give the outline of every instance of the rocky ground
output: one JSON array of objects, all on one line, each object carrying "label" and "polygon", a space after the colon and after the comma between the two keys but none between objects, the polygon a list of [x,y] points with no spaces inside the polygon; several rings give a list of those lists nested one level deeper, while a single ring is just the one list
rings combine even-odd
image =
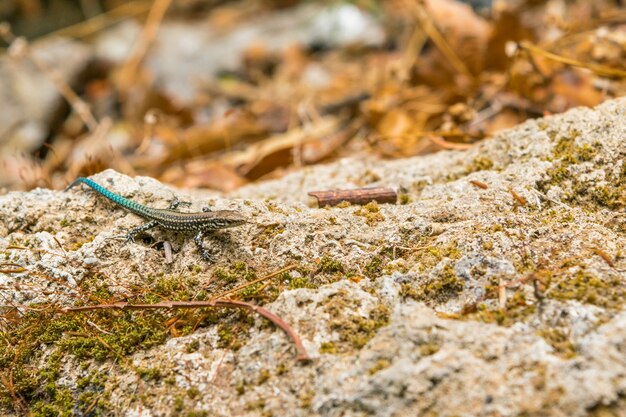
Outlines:
[{"label": "rocky ground", "polygon": [[[43,189],[0,196],[0,294],[3,303],[0,403],[7,415],[30,409],[34,414],[270,416],[626,416],[626,210],[626,100],[614,100],[594,109],[575,109],[564,114],[528,122],[463,152],[447,152],[395,161],[343,160],[324,166],[309,167],[281,179],[247,186],[230,195],[178,192],[146,177],[130,178],[108,170],[91,179],[130,199],[161,208],[175,195],[192,202],[191,211],[206,205],[219,209],[236,209],[251,220],[245,225],[219,232],[211,240],[219,251],[214,265],[201,261],[192,240],[155,229],[131,244],[112,238],[143,222],[82,185],[67,192]],[[297,363],[292,341],[257,315],[224,310],[174,311],[102,311],[79,314],[55,314],[59,307],[120,301],[152,303],[164,300],[204,300],[286,267],[291,270],[238,292],[236,298],[261,305],[283,318],[299,334],[313,360]],[[307,203],[309,190],[389,185],[400,191],[398,204],[312,208]],[[164,240],[172,242],[172,259],[164,258]]]}]

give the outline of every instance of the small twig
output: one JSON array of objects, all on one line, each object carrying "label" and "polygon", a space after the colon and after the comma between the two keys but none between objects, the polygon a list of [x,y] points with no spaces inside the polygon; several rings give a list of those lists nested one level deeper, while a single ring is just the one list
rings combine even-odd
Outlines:
[{"label": "small twig", "polygon": [[472,74],[467,67],[435,25],[431,17],[422,2],[416,2],[405,0],[404,2],[406,6],[410,11],[413,16],[440,51],[448,60],[455,71],[468,77],[472,78]]},{"label": "small twig", "polygon": [[26,57],[37,66],[40,71],[47,76],[49,80],[53,83],[59,93],[63,96],[73,109],[83,121],[89,131],[95,131],[98,126],[98,122],[92,113],[87,103],[80,98],[73,90],[65,80],[62,75],[57,69],[50,66],[43,60],[39,58],[29,50],[29,45],[26,39],[20,37],[14,38],[5,36],[6,39],[13,39],[10,45],[9,50],[10,56],[15,57]]},{"label": "small twig", "polygon": [[499,280],[498,291],[499,302],[499,306],[502,311],[506,310],[507,304],[507,300],[506,285],[503,279],[500,276]]},{"label": "small twig", "polygon": [[221,293],[214,297],[216,299],[220,299],[225,297],[225,296],[239,291],[257,283],[267,280],[285,272],[289,271],[297,267],[297,264],[292,264],[288,266],[281,269],[270,274],[247,283],[236,287],[227,291]]},{"label": "small twig", "polygon": [[626,78],[626,71],[621,70],[594,63],[584,62],[574,59],[561,56],[543,49],[527,41],[523,41],[519,43],[519,47],[533,53],[541,55],[549,59],[571,66],[587,69],[601,76]]},{"label": "small twig", "polygon": [[165,262],[166,264],[170,264],[173,262],[172,249],[171,243],[168,241],[164,241],[163,244],[164,251],[165,257]]},{"label": "small twig", "polygon": [[511,188],[509,188],[509,191],[512,196],[517,202],[519,204],[522,206],[523,206],[527,205],[527,200],[522,196],[517,193]]},{"label": "small twig", "polygon": [[[14,263],[2,263],[0,266],[3,269],[0,269],[0,273],[10,274],[11,273],[18,273],[28,271],[28,269],[18,264]],[[12,269],[7,268],[6,270],[5,267],[12,267]]]},{"label": "small twig", "polygon": [[530,188],[530,191],[534,192],[536,194],[540,197],[544,199],[560,206],[566,208],[570,210],[574,210],[573,208],[562,202],[548,197],[546,194],[541,192],[535,188]]},{"label": "small twig", "polygon": [[207,301],[164,301],[159,303],[149,304],[129,304],[125,302],[118,302],[111,304],[101,304],[89,306],[71,307],[62,309],[61,312],[81,312],[112,309],[127,310],[170,309],[197,308],[209,307],[220,308],[233,308],[247,310],[259,314],[273,323],[287,334],[293,341],[297,352],[296,361],[308,361],[310,358],[306,350],[299,337],[291,327],[277,315],[262,307],[241,301],[221,299],[215,299]]},{"label": "small twig", "polygon": [[43,249],[37,249],[20,246],[15,245],[11,245],[7,247],[7,250],[25,250],[30,251],[34,253],[43,253],[53,255],[53,256],[66,257],[66,255],[61,254],[50,251]]},{"label": "small twig", "polygon": [[397,194],[393,189],[386,187],[371,187],[367,188],[363,188],[348,190],[311,191],[307,194],[317,199],[317,203],[319,207],[330,206],[334,206],[339,204],[344,201],[354,204],[363,205],[373,201],[380,203],[396,203],[397,199]]},{"label": "small twig", "polygon": [[473,185],[479,188],[484,189],[488,189],[489,187],[488,185],[482,182],[474,180],[470,180],[469,182]]},{"label": "small twig", "polygon": [[439,136],[430,135],[426,135],[425,138],[435,144],[445,149],[456,150],[465,150],[469,149],[473,146],[472,144],[458,143],[450,142],[446,140]]},{"label": "small twig", "polygon": [[591,251],[600,257],[612,268],[616,267],[612,258],[609,254],[598,248],[592,248]]},{"label": "small twig", "polygon": [[86,323],[93,327],[97,330],[104,334],[111,335],[113,334],[109,332],[108,332],[101,328],[96,324],[89,320],[87,320]]},{"label": "small twig", "polygon": [[156,36],[159,27],[172,0],[156,0],[152,5],[142,32],[134,47],[134,49],[129,59],[124,64],[120,71],[120,79],[123,84],[121,86],[123,94],[127,94],[130,87],[134,84],[137,72],[148,50],[152,44]]}]

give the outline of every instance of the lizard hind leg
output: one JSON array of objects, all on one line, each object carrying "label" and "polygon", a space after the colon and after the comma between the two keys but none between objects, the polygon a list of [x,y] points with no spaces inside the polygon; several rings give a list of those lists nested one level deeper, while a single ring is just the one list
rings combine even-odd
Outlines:
[{"label": "lizard hind leg", "polygon": [[176,196],[174,196],[170,202],[169,206],[168,207],[169,210],[176,210],[179,206],[190,207],[192,203],[188,201],[182,201]]},{"label": "lizard hind leg", "polygon": [[135,236],[140,233],[144,232],[158,225],[157,221],[152,220],[140,226],[134,228],[130,230],[127,234],[123,235],[116,236],[113,238],[123,238],[128,242],[134,242]]},{"label": "lizard hind leg", "polygon": [[194,238],[194,241],[202,258],[206,261],[211,263],[215,262],[214,252],[206,248],[205,248],[203,240],[204,236],[204,231],[199,231]]}]

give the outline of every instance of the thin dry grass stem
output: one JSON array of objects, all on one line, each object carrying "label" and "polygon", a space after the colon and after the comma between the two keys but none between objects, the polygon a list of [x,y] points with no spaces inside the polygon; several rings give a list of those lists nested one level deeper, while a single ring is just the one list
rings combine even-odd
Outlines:
[{"label": "thin dry grass stem", "polygon": [[27,58],[53,83],[57,90],[66,100],[81,119],[89,131],[95,131],[98,125],[98,123],[91,111],[87,103],[82,100],[73,90],[65,80],[62,75],[57,69],[50,66],[44,61],[31,52],[28,41],[24,38],[14,36],[7,24],[0,29],[0,35],[10,44],[9,51],[9,55],[14,58]]},{"label": "thin dry grass stem", "polygon": [[505,309],[506,311],[507,301],[506,285],[503,280],[500,276],[499,281],[498,290],[499,304],[499,308],[504,311]]},{"label": "thin dry grass stem", "polygon": [[92,400],[92,401],[85,411],[80,414],[83,415],[89,415],[89,414],[94,408],[97,404],[97,403],[102,396],[104,394],[100,393]]},{"label": "thin dry grass stem", "polygon": [[615,268],[615,264],[612,258],[609,254],[602,250],[598,248],[592,248],[591,251],[597,255],[605,261],[611,268]]},{"label": "thin dry grass stem", "polygon": [[528,203],[527,199],[517,193],[511,188],[509,188],[509,191],[512,196],[518,204],[522,206],[526,206]]},{"label": "thin dry grass stem", "polygon": [[331,116],[325,116],[313,125],[307,127],[295,128],[283,133],[272,136],[260,142],[255,143],[240,151],[234,151],[219,157],[219,160],[226,166],[238,167],[241,174],[245,175],[261,160],[268,155],[287,149],[291,149],[300,144],[305,144],[316,140],[321,137],[336,131],[341,122],[338,118]]},{"label": "thin dry grass stem", "polygon": [[418,60],[419,60],[420,54],[427,40],[427,35],[421,27],[415,27],[415,28],[404,50],[401,66],[401,73],[402,81],[406,81],[409,77],[410,70],[416,65]]},{"label": "thin dry grass stem", "polygon": [[244,289],[250,286],[263,281],[267,280],[285,272],[295,269],[297,266],[295,263],[281,269],[270,274],[252,281],[229,290],[221,293],[216,296],[215,299],[220,299],[226,296]]},{"label": "thin dry grass stem", "polygon": [[4,373],[0,374],[0,381],[5,387],[9,392],[12,398],[15,408],[21,410],[24,414],[22,415],[30,415],[29,411],[23,398],[17,394],[13,381],[13,369],[9,369]]},{"label": "thin dry grass stem", "polygon": [[241,301],[222,299],[215,299],[208,301],[164,301],[159,303],[149,304],[129,304],[125,302],[119,302],[111,304],[102,304],[96,305],[65,308],[60,311],[64,313],[83,312],[89,311],[114,309],[125,310],[173,309],[200,308],[228,308],[241,309],[257,313],[273,323],[287,334],[292,340],[295,346],[297,354],[296,360],[301,361],[308,361],[310,358],[300,338],[288,324],[278,316],[262,307]]},{"label": "thin dry grass stem", "polygon": [[150,109],[144,116],[144,129],[142,141],[135,151],[137,153],[143,153],[147,151],[150,145],[151,140],[154,135],[156,127],[160,121],[161,117],[161,111],[158,109]]},{"label": "thin dry grass stem", "polygon": [[136,0],[123,3],[119,6],[82,22],[71,25],[45,35],[42,39],[57,37],[62,37],[83,38],[88,37],[107,28],[115,25],[124,20],[142,15],[148,12],[152,5],[152,0]]},{"label": "thin dry grass stem", "polygon": [[427,135],[423,137],[425,138],[434,144],[444,149],[451,150],[465,150],[469,149],[474,145],[470,144],[460,143],[449,142],[439,136]]},{"label": "thin dry grass stem", "polygon": [[587,69],[601,76],[621,78],[626,78],[626,71],[589,62],[584,62],[574,59],[562,56],[545,50],[527,41],[522,41],[517,45],[521,48],[533,54],[537,54],[557,62],[576,67]]},{"label": "thin dry grass stem", "polygon": [[468,181],[473,185],[477,187],[478,188],[484,189],[488,189],[489,187],[488,185],[482,182],[474,180],[472,180]]},{"label": "thin dry grass stem", "polygon": [[134,48],[129,58],[124,64],[120,70],[121,91],[123,95],[126,95],[135,82],[136,76],[140,66],[143,61],[148,50],[154,41],[159,27],[172,0],[155,0],[149,13],[141,34],[134,46]]},{"label": "thin dry grass stem", "polygon": [[404,0],[403,2],[414,18],[421,26],[424,31],[430,38],[440,51],[448,60],[453,68],[459,73],[471,79],[473,77],[471,73],[434,24],[425,7],[422,1]]},{"label": "thin dry grass stem", "polygon": [[8,262],[10,263],[4,263],[0,264],[0,273],[9,274],[14,273],[18,273],[27,271],[28,269],[18,264]]}]

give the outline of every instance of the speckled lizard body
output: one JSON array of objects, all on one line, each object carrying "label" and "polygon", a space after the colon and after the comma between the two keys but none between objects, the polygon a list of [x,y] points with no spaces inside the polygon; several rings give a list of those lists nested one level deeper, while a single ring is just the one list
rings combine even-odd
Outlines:
[{"label": "speckled lizard body", "polygon": [[160,209],[146,206],[125,198],[107,189],[87,178],[80,177],[67,187],[65,191],[80,183],[87,185],[103,196],[133,213],[148,220],[148,223],[130,230],[125,236],[127,240],[132,241],[137,234],[158,226],[168,230],[186,233],[195,233],[194,240],[202,257],[209,262],[213,259],[210,253],[204,246],[203,241],[204,235],[208,232],[240,225],[246,222],[246,218],[234,210],[227,210],[211,211],[205,207],[202,212],[183,213],[174,210],[182,203],[175,198],[167,209]]}]

